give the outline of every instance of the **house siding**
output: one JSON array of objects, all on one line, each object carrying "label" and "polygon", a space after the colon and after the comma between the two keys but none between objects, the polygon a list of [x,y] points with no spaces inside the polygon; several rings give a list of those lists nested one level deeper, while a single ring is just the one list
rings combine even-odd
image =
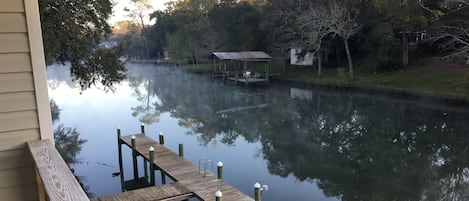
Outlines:
[{"label": "house siding", "polygon": [[0,0],[0,7],[0,199],[12,201],[38,200],[37,185],[35,179],[35,172],[32,158],[26,146],[26,142],[51,137],[52,133],[50,115],[50,109],[48,105],[47,88],[45,77],[45,70],[43,58],[42,42],[37,5],[37,0]]}]

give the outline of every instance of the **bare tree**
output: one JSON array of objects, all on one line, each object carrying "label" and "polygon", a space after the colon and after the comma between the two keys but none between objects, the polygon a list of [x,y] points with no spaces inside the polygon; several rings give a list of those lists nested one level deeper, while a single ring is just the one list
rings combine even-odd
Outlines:
[{"label": "bare tree", "polygon": [[321,48],[324,38],[330,34],[334,33],[334,28],[335,20],[330,17],[329,9],[324,5],[317,5],[309,4],[307,7],[299,17],[297,21],[299,40],[296,41],[296,47],[300,47],[306,51],[313,53],[318,59],[318,76],[321,77],[322,73]]},{"label": "bare tree", "polygon": [[[295,2],[285,7],[289,9],[280,10],[279,14],[282,15],[283,23],[284,34],[287,36],[289,44],[293,47],[299,48],[305,51],[312,52],[315,56],[320,52],[323,41],[329,35],[333,36],[336,35],[343,39],[347,55],[349,70],[349,80],[354,81],[354,74],[352,60],[349,45],[349,39],[361,29],[361,24],[357,21],[356,17],[345,4],[340,4],[334,0],[330,1],[313,2],[293,1]],[[318,63],[318,73],[321,77],[321,62]],[[318,58],[322,56],[320,54]]]},{"label": "bare tree", "polygon": [[428,41],[439,48],[442,53],[441,59],[447,61],[451,61],[459,63],[464,63],[465,65],[469,65],[469,23],[467,19],[469,11],[469,0],[447,0],[443,1],[436,7],[426,6],[425,1],[417,0],[421,7],[431,13],[435,18],[439,19],[440,24],[437,26],[433,26],[429,33]]},{"label": "bare tree", "polygon": [[357,20],[357,15],[356,15],[350,11],[352,9],[347,8],[346,4],[339,4],[335,1],[331,1],[329,6],[330,12],[329,14],[332,22],[335,22],[331,26],[332,31],[343,39],[346,52],[349,70],[349,80],[350,82],[354,81],[354,72],[349,43],[350,38],[360,31],[363,25]]},{"label": "bare tree", "polygon": [[153,8],[149,0],[131,0],[132,6],[131,8],[125,7],[124,10],[128,15],[130,17],[136,21],[138,21],[141,25],[140,37],[142,38],[145,47],[146,53],[146,55],[145,55],[147,59],[150,57],[149,52],[148,42],[147,39],[143,33],[145,29],[145,27],[144,18],[148,16],[150,20],[150,12],[151,12]]},{"label": "bare tree", "polygon": [[323,40],[325,37],[334,32],[330,29],[334,23],[329,17],[328,9],[322,4],[318,2],[313,3],[311,2],[304,2],[299,0],[297,1],[289,1],[280,8],[276,10],[276,15],[279,17],[280,25],[276,30],[280,30],[278,34],[283,35],[282,40],[283,43],[279,46],[284,46],[286,44],[291,48],[300,49],[300,56],[304,56],[308,53],[311,53],[318,58],[318,76],[322,77],[322,65],[320,52]]}]

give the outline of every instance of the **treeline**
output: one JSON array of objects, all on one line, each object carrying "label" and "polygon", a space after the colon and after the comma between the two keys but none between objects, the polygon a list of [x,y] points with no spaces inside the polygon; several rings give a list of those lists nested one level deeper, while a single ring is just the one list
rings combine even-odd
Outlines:
[{"label": "treeline", "polygon": [[379,71],[402,67],[419,58],[433,56],[457,63],[469,64],[469,0],[266,0],[180,0],[168,3],[166,11],[155,11],[149,17],[157,22],[153,25],[146,27],[140,31],[133,32],[133,36],[127,36],[127,52],[131,57],[144,58],[163,58],[166,52],[170,58],[179,63],[187,62],[196,64],[204,60],[212,51],[239,51],[260,50],[265,51],[280,59],[287,59],[292,48],[300,50],[300,57],[308,52],[314,54],[320,64],[348,64],[350,79],[353,80],[353,59],[365,59],[375,66],[374,70]]}]

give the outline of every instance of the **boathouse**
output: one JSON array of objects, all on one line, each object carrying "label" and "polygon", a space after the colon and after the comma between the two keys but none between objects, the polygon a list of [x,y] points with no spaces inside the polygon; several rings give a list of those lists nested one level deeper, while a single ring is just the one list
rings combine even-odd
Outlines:
[{"label": "boathouse", "polygon": [[265,82],[269,82],[269,75],[268,62],[271,62],[272,57],[266,53],[262,51],[244,51],[240,52],[214,52],[209,56],[212,61],[212,78],[217,77],[221,77],[225,80],[230,80],[243,83],[247,85],[251,83]]}]

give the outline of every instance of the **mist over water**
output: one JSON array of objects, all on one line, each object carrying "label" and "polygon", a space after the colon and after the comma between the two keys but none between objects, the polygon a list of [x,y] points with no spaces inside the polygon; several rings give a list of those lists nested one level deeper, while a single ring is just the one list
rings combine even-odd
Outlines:
[{"label": "mist over water", "polygon": [[[160,131],[165,134],[165,145],[177,152],[178,143],[184,144],[186,158],[196,164],[202,157],[224,162],[224,180],[252,197],[254,182],[269,185],[269,191],[263,192],[263,200],[315,200],[370,201],[407,200],[412,201],[469,200],[469,135],[469,113],[465,110],[445,109],[414,102],[395,101],[377,97],[321,91],[272,83],[268,85],[251,88],[230,84],[225,85],[219,80],[211,81],[209,76],[187,73],[173,66],[128,64],[128,79],[118,85],[115,92],[104,92],[99,87],[84,91],[80,94],[79,86],[72,81],[66,68],[54,66],[48,68],[49,95],[61,109],[60,123],[74,127],[86,141],[76,157],[82,162],[73,165],[75,172],[97,197],[121,192],[119,177],[112,177],[112,172],[118,172],[116,130],[119,126],[125,135],[139,132],[141,122],[145,124],[148,135],[156,140]],[[130,150],[124,148],[125,179],[130,179],[132,175]]]}]

